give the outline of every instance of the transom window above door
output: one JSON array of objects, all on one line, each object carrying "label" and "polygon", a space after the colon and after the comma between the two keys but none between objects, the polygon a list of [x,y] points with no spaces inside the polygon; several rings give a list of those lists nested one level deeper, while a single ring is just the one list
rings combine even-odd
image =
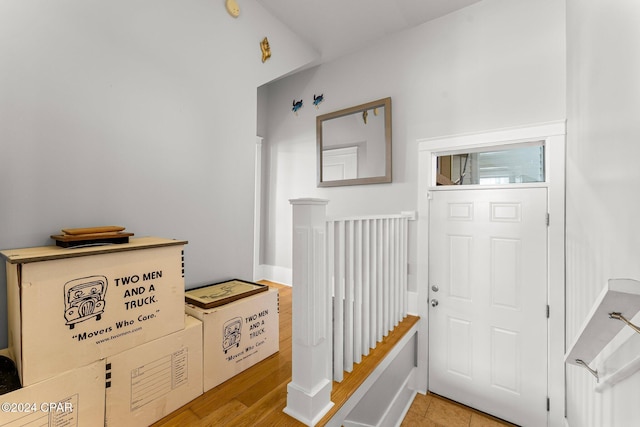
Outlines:
[{"label": "transom window above door", "polygon": [[437,156],[437,164],[436,181],[437,185],[501,185],[545,182],[545,151],[544,140],[526,143],[509,145],[502,149],[491,148],[490,151],[474,151],[450,153],[442,153]]}]

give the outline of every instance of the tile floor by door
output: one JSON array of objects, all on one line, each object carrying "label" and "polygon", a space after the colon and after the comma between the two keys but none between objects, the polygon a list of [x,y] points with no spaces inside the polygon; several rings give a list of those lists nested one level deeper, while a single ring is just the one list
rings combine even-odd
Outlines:
[{"label": "tile floor by door", "polygon": [[441,397],[436,395],[430,394],[425,395],[417,394],[410,408],[401,425],[403,427],[496,427],[509,426],[514,427],[514,425],[487,415]]}]

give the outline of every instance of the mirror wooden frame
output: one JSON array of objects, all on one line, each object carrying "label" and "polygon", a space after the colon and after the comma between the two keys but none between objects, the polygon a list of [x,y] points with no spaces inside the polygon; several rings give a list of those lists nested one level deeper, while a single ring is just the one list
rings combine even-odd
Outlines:
[{"label": "mirror wooden frame", "polygon": [[[317,187],[324,187],[345,186],[367,184],[388,183],[392,182],[392,128],[391,97],[385,98],[352,107],[321,115],[316,117],[317,157]],[[323,169],[323,133],[322,128],[323,122],[372,109],[384,107],[384,111],[385,169],[385,175],[329,181],[323,181],[322,171]]]}]

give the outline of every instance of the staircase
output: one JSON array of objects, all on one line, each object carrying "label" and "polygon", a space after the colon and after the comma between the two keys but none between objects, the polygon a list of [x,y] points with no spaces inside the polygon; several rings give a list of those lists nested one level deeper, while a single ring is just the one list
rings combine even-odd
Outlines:
[{"label": "staircase", "polygon": [[[394,425],[391,421],[401,419],[415,393],[412,389],[412,380],[416,372],[417,334],[419,323],[417,317],[409,330],[339,409],[333,409],[332,395],[333,381],[341,382],[367,354],[407,317],[407,259],[408,217],[401,215],[376,216],[326,220],[326,200],[316,199],[293,199],[293,238],[292,379],[287,388],[287,405],[284,412],[311,427],[323,420],[323,425],[365,426]],[[331,413],[335,414],[325,423],[325,417]]]}]

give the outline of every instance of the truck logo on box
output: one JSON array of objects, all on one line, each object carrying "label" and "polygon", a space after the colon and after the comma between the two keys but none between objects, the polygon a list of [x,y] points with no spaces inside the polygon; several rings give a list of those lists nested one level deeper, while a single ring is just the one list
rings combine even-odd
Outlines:
[{"label": "truck logo on box", "polygon": [[242,320],[239,316],[226,322],[223,327],[223,348],[225,355],[229,349],[235,346],[236,348],[239,347],[241,338]]},{"label": "truck logo on box", "polygon": [[64,285],[65,303],[65,314],[66,324],[70,329],[74,329],[76,323],[82,322],[95,316],[97,322],[100,320],[105,308],[105,298],[107,287],[107,278],[104,276],[90,276],[83,278],[75,279],[68,282]]}]

